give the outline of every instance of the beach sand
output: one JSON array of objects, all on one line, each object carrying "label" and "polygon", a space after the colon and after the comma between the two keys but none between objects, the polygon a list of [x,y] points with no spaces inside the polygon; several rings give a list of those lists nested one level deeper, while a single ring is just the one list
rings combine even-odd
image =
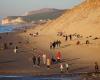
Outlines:
[{"label": "beach sand", "polygon": [[[0,36],[1,36],[0,43],[0,74],[6,74],[29,75],[42,75],[61,74],[68,74],[66,71],[65,67],[65,63],[68,63],[69,65],[69,73],[73,73],[71,74],[78,73],[91,73],[95,71],[94,66],[96,65],[93,63],[98,62],[98,65],[100,65],[100,29],[99,25],[100,25],[99,19],[100,13],[100,7],[99,9],[100,4],[99,3],[100,1],[98,0],[94,3],[94,0],[85,1],[87,2],[80,4],[82,5],[77,6],[71,10],[65,12],[62,16],[55,20],[47,22],[47,23],[41,26],[41,25],[38,26],[34,28],[28,29],[25,31],[21,31],[6,33],[1,33]],[[64,68],[64,73],[60,73],[60,64],[52,64],[50,67],[50,69],[47,69],[46,65],[43,65],[42,59],[40,67],[36,65],[34,67],[33,65],[32,58],[33,54],[37,55],[39,54],[42,56],[43,53],[46,53],[48,55],[55,56],[55,55],[57,51],[59,51],[62,53],[62,57]],[[71,40],[65,41],[65,38],[61,36],[57,36],[57,32],[58,32],[61,31],[68,35],[76,33],[83,36],[82,38],[75,38]],[[61,42],[61,46],[57,48],[53,49],[50,49],[50,42],[57,41],[55,40],[60,40]],[[4,48],[4,43],[10,44],[6,50],[2,49]],[[14,53],[14,50],[15,46],[19,46],[18,47],[17,53]],[[88,40],[91,42],[89,44],[85,44],[87,39]],[[79,39],[80,43],[79,45],[76,45],[76,43]],[[40,34],[36,36],[33,34],[37,32]]]},{"label": "beach sand", "polygon": [[[1,47],[0,54],[0,74],[6,74],[29,75],[45,75],[56,74],[60,74],[60,64],[52,64],[50,67],[50,69],[47,69],[46,65],[43,65],[43,63],[41,59],[41,63],[40,67],[37,66],[33,66],[32,58],[33,54],[37,55],[40,54],[42,56],[43,53],[46,53],[48,55],[54,55],[55,57],[55,54],[57,51],[61,51],[62,54],[63,64],[68,63],[69,65],[69,72],[72,73],[81,73],[90,72],[94,72],[94,62],[97,61],[99,65],[100,63],[100,55],[99,57],[100,49],[100,39],[94,40],[93,40],[95,36],[89,38],[88,39],[90,42],[90,44],[85,44],[85,40],[86,42],[87,38],[82,38],[78,39],[79,41],[80,39],[81,43],[80,45],[76,45],[76,43],[77,39],[74,39],[71,41],[69,40],[67,41],[66,42],[64,37],[58,36],[54,34],[55,35],[50,35],[38,33],[40,34],[36,37],[28,35],[31,33],[35,33],[34,29],[27,29],[27,32],[22,31],[20,32],[11,32],[7,34],[8,33],[1,33],[0,36],[3,38],[1,39],[0,40],[0,49]],[[61,40],[62,44],[61,43],[61,47],[53,49],[51,49],[49,48],[49,44],[52,40],[53,41],[58,39]],[[13,44],[8,46],[8,48],[9,49],[2,49],[4,43],[7,43],[7,46],[9,43],[13,43]],[[15,46],[18,46],[18,50],[15,54],[13,50]],[[64,69],[64,74],[67,73],[66,70],[67,69]],[[36,49],[36,51],[33,51],[33,49]],[[63,67],[65,68],[65,66]],[[30,42],[27,42],[28,41]]]}]

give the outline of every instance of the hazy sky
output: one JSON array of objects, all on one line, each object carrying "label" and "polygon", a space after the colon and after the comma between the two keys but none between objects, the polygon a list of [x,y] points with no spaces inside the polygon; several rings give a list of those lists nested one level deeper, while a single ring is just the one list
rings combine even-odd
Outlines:
[{"label": "hazy sky", "polygon": [[18,15],[23,15],[25,12],[39,9],[44,8],[52,8],[63,9],[70,8],[74,5],[76,5],[82,2],[84,0],[0,0],[0,16],[9,16],[13,15],[11,16]]}]

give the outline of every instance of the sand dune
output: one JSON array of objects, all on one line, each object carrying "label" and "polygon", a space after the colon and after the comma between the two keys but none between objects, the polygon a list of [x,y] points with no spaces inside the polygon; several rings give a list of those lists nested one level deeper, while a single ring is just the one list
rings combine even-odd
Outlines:
[{"label": "sand dune", "polygon": [[41,26],[42,27],[38,27],[38,31],[40,28],[40,32],[43,33],[51,34],[56,33],[60,31],[62,31],[66,33],[79,33],[85,35],[99,35],[100,33],[100,26],[99,28],[100,22],[100,1],[98,0],[93,1],[95,0],[86,0],[86,1],[70,10],[65,12],[62,16],[57,19],[47,23],[48,24],[43,25],[43,27]]}]

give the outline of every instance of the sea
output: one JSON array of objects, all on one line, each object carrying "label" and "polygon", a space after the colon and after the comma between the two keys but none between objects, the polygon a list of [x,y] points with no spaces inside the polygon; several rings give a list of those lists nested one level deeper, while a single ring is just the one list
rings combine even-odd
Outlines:
[{"label": "sea", "polygon": [[14,76],[8,75],[10,76],[4,75],[0,75],[0,80],[84,80],[79,76],[64,76],[66,75],[62,76],[64,75],[58,76],[54,76],[56,75],[52,76]]},{"label": "sea", "polygon": [[0,33],[11,32],[15,29],[14,28],[12,25],[0,25]]},{"label": "sea", "polygon": [[17,31],[24,30],[28,28],[30,28],[35,25],[31,24],[10,24],[8,25],[0,25],[0,33],[11,32]]}]

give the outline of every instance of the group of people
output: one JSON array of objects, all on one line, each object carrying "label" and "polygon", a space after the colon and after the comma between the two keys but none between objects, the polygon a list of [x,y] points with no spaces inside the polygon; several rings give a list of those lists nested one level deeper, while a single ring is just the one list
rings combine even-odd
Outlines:
[{"label": "group of people", "polygon": [[30,36],[32,37],[32,36],[36,37],[40,34],[37,32],[35,33],[29,33]]},{"label": "group of people", "polygon": [[65,41],[69,40],[68,39],[68,37],[71,41],[72,39],[72,35],[71,34],[69,35],[66,34],[64,37],[65,37]]},{"label": "group of people", "polygon": [[19,46],[15,46],[14,51],[14,53],[17,53],[18,47]]},{"label": "group of people", "polygon": [[46,57],[48,56],[44,53],[41,57],[41,55],[35,56],[34,54],[32,58],[33,62],[33,66],[36,65],[40,66],[43,61],[43,63],[45,66],[46,64],[49,69],[51,62],[49,57]]},{"label": "group of people", "polygon": [[37,56],[37,58],[34,54],[33,56],[32,59],[33,60],[33,64],[36,65],[36,63],[39,67],[40,65],[40,60],[41,62],[40,55]]},{"label": "group of people", "polygon": [[51,63],[52,64],[61,63],[62,56],[60,51],[57,52],[55,57],[53,56],[48,56],[48,55],[44,53],[44,54],[36,56],[34,54],[32,58],[33,62],[33,65],[38,65],[39,67],[41,63],[42,63],[48,67],[46,68],[50,68]]},{"label": "group of people", "polygon": [[58,41],[50,42],[50,49],[52,49],[53,47],[53,49],[57,47],[60,47],[61,43],[61,41],[60,40],[56,40]]},{"label": "group of people", "polygon": [[69,67],[68,63],[63,64],[61,60],[62,60],[62,56],[60,51],[58,51],[55,56],[57,58],[54,58],[54,56],[50,57],[46,56],[48,55],[44,53],[40,58],[40,55],[37,56],[37,58],[34,54],[32,58],[33,62],[33,66],[36,65],[40,66],[40,65],[43,61],[43,64],[47,66],[48,69],[50,69],[51,64],[58,64],[59,66],[60,71],[61,73],[64,72],[64,66],[66,68],[66,72],[68,72],[69,68]]},{"label": "group of people", "polygon": [[[60,69],[61,73],[64,72],[64,64],[61,63],[60,65]],[[67,62],[65,65],[66,70],[65,68],[66,72],[69,72],[69,66]]]},{"label": "group of people", "polygon": [[[78,40],[76,43],[76,45],[78,45],[82,43]],[[88,40],[86,40],[85,44],[90,44],[90,41]]]}]

